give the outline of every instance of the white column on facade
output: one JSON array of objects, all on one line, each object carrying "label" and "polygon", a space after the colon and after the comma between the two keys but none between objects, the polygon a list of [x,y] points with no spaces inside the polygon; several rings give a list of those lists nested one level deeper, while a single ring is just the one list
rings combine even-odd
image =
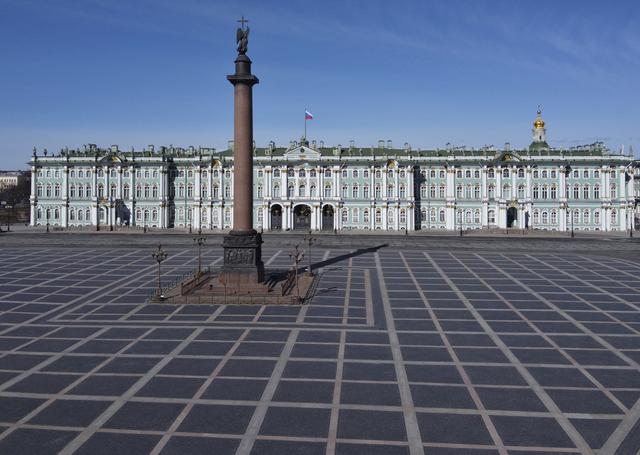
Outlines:
[{"label": "white column on facade", "polygon": [[201,188],[201,174],[202,170],[199,165],[195,172],[194,195],[194,208],[193,213],[192,224],[193,228],[197,229],[201,228],[201,219],[202,215],[201,210],[202,205]]},{"label": "white column on facade", "polygon": [[99,215],[98,212],[99,208],[98,197],[97,174],[97,167],[93,165],[92,170],[92,201],[93,201],[92,208],[92,224],[94,225],[98,224]]},{"label": "white column on facade", "polygon": [[[281,191],[280,191],[282,200],[283,199],[288,199],[288,171],[287,167],[283,167],[285,168],[281,168]],[[284,218],[284,214],[283,212],[283,216]],[[283,228],[284,230],[284,225]]]},{"label": "white column on facade", "polygon": [[61,191],[61,202],[62,200],[60,215],[60,222],[62,227],[68,227],[68,208],[69,204],[68,195],[68,190],[69,182],[68,175],[69,171],[68,166],[65,165],[62,170],[63,176],[63,181]]},{"label": "white column on facade", "polygon": [[395,203],[393,208],[394,212],[394,230],[398,231],[400,227],[399,220],[399,207],[397,203]]},{"label": "white column on facade", "polygon": [[[30,226],[35,226],[37,223],[37,202],[38,204],[37,195],[37,166],[32,164],[31,171],[31,184],[30,207]],[[33,159],[36,160],[35,156]]]},{"label": "white column on facade", "polygon": [[503,199],[502,182],[502,167],[498,166],[495,173],[496,177],[496,182],[495,195],[497,200],[499,200]]},{"label": "white column on facade", "polygon": [[130,224],[135,227],[136,224],[135,207],[136,203],[135,199],[136,183],[136,176],[135,178],[136,171],[135,166],[129,166],[130,174],[129,180],[130,188],[128,206],[130,213]]}]

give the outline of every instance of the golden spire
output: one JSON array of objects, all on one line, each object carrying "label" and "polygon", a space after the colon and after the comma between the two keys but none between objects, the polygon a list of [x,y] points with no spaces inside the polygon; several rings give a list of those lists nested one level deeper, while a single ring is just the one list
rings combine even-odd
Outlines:
[{"label": "golden spire", "polygon": [[545,123],[541,117],[541,110],[540,106],[538,106],[537,115],[537,117],[535,121],[534,122],[534,128],[538,129],[539,128],[544,128],[545,124]]}]

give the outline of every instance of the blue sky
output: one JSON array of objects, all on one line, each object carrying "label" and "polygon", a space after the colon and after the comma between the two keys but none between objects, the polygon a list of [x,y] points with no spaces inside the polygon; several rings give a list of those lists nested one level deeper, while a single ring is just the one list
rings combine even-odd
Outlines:
[{"label": "blue sky", "polygon": [[382,139],[423,148],[443,147],[447,143],[477,147],[510,143],[516,147],[528,146],[537,105],[542,105],[551,145],[567,147],[602,140],[615,151],[624,145],[640,152],[640,3],[635,1],[372,1],[225,1],[179,0],[0,0],[0,168],[23,168],[33,146],[52,151],[94,142],[102,146],[186,145],[224,147],[232,136],[232,88],[225,76],[233,71],[236,19],[243,14],[250,20],[251,33],[248,53],[261,83],[254,88],[254,134],[259,146],[273,140],[280,146],[302,136],[305,107],[316,116],[309,124],[309,137],[334,145],[354,142],[364,148]]}]

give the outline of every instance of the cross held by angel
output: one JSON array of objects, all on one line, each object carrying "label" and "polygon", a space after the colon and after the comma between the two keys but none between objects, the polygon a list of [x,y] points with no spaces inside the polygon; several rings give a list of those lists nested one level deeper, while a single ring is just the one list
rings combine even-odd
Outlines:
[{"label": "cross held by angel", "polygon": [[237,43],[237,50],[239,54],[246,54],[247,50],[249,33],[250,31],[249,27],[245,27],[245,23],[249,21],[242,16],[240,20],[236,21],[241,23],[241,27],[237,29],[236,37]]}]

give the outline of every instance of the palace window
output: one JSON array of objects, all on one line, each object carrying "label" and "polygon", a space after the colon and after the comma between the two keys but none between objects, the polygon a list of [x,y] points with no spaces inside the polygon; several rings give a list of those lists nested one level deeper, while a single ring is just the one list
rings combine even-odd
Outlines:
[{"label": "palace window", "polygon": [[325,168],[324,171],[324,177],[326,178],[330,178],[331,176],[331,169],[329,168]]},{"label": "palace window", "polygon": [[583,223],[585,224],[589,224],[590,222],[590,211],[585,209],[583,212]]},{"label": "palace window", "polygon": [[554,184],[553,186],[552,184],[550,192],[551,199],[556,199],[557,197],[557,188]]},{"label": "palace window", "polygon": [[227,199],[231,197],[231,190],[230,186],[225,186],[224,189],[224,197]]},{"label": "palace window", "polygon": [[440,185],[439,190],[439,198],[444,199],[445,197],[446,190],[445,185]]},{"label": "palace window", "polygon": [[343,170],[342,173],[342,178],[347,178],[348,176],[348,172],[347,170]]},{"label": "palace window", "polygon": [[299,192],[298,190],[299,197],[306,197],[306,188],[304,184],[303,184],[299,186]]},{"label": "palace window", "polygon": [[594,178],[600,178],[600,174],[599,170],[594,170]]},{"label": "palace window", "polygon": [[465,198],[470,199],[472,198],[472,189],[471,185],[467,185],[465,188]]},{"label": "palace window", "polygon": [[611,194],[611,198],[613,199],[617,198],[617,188],[615,184],[611,184],[610,189]]},{"label": "palace window", "polygon": [[150,196],[150,189],[149,185],[145,185],[144,188],[144,196],[145,198],[149,198]]},{"label": "palace window", "polygon": [[579,172],[578,170],[574,170],[573,173],[573,178],[579,178]]},{"label": "palace window", "polygon": [[547,170],[542,170],[541,173],[541,177],[544,179],[548,178],[548,174]]},{"label": "palace window", "polygon": [[476,199],[480,199],[481,195],[480,185],[475,185],[474,190],[474,198]]},{"label": "palace window", "polygon": [[365,169],[364,171],[363,169],[363,178],[369,178],[369,170]]},{"label": "palace window", "polygon": [[600,213],[597,209],[595,212],[594,210],[594,223],[597,225],[601,224],[600,223]]},{"label": "palace window", "polygon": [[577,209],[573,211],[573,223],[575,224],[579,223],[580,219],[580,211]]},{"label": "palace window", "polygon": [[104,177],[104,173],[102,169],[98,169],[97,173],[97,177],[99,178],[103,178]]},{"label": "palace window", "polygon": [[586,168],[583,172],[583,178],[589,178],[589,172]]},{"label": "palace window", "polygon": [[128,184],[125,184],[123,187],[123,198],[125,199],[129,199],[130,195],[130,188]]},{"label": "palace window", "polygon": [[331,198],[332,196],[331,185],[327,184],[324,188],[324,197],[327,198]]},{"label": "palace window", "polygon": [[98,187],[98,196],[99,198],[103,198],[104,196],[104,188],[103,184],[99,184]]},{"label": "palace window", "polygon": [[600,187],[597,183],[595,186],[594,184],[594,188],[593,195],[594,199],[599,199],[600,197]]},{"label": "palace window", "polygon": [[141,186],[139,185],[137,185],[135,195],[136,193],[136,198],[140,198],[142,197],[142,193]]},{"label": "palace window", "polygon": [[313,198],[317,197],[317,190],[315,185],[311,185],[310,188],[310,197]]},{"label": "palace window", "polygon": [[75,219],[75,210],[72,208],[69,213],[69,219],[72,221],[76,220]]},{"label": "palace window", "polygon": [[462,170],[457,170],[456,173],[456,178],[462,178]]},{"label": "palace window", "polygon": [[487,177],[490,178],[495,178],[495,173],[494,169],[489,169],[487,173]]},{"label": "palace window", "polygon": [[427,212],[426,208],[422,208],[420,214],[420,218],[421,222],[425,222],[427,219]]},{"label": "palace window", "polygon": [[376,199],[380,199],[381,197],[381,189],[380,185],[376,185],[375,188],[375,197]]},{"label": "palace window", "polygon": [[315,169],[311,169],[309,173],[310,178],[316,178],[316,171]]},{"label": "palace window", "polygon": [[480,178],[480,171],[476,169],[474,172],[474,178]]},{"label": "palace window", "polygon": [[[433,168],[430,172],[430,177],[432,178],[436,178],[436,172]],[[426,176],[426,171],[425,173],[425,178]]]},{"label": "palace window", "polygon": [[392,209],[388,209],[387,214],[387,224],[393,224],[394,222],[394,210]]},{"label": "palace window", "polygon": [[465,221],[468,225],[469,224],[472,222],[472,212],[471,210],[467,210],[465,214]]},{"label": "palace window", "polygon": [[543,185],[542,188],[542,199],[547,199],[548,197],[548,187],[547,185]]},{"label": "palace window", "polygon": [[[85,188],[85,194],[86,198],[91,198],[92,193],[92,189],[90,185],[86,185]],[[79,197],[82,197],[81,190],[81,188],[79,188]]]},{"label": "palace window", "polygon": [[359,209],[357,208],[353,208],[352,213],[352,221],[355,222],[359,222]]},{"label": "palace window", "polygon": [[394,189],[393,185],[388,185],[387,188],[387,196],[388,198],[392,198],[394,194]]},{"label": "palace window", "polygon": [[404,199],[406,196],[406,189],[404,185],[400,185],[399,188],[399,198]]},{"label": "palace window", "polygon": [[375,223],[377,224],[381,224],[382,222],[382,214],[380,209],[377,209],[375,212]]},{"label": "palace window", "polygon": [[224,212],[224,222],[227,226],[231,221],[231,210],[227,208]]},{"label": "palace window", "polygon": [[435,223],[437,218],[437,212],[435,208],[432,208],[430,212],[430,222],[431,222]]},{"label": "palace window", "polygon": [[56,197],[60,197],[60,185],[58,184],[56,184],[54,188],[54,196]]},{"label": "palace window", "polygon": [[557,224],[557,214],[556,210],[552,210],[551,213],[551,224],[553,225]]},{"label": "palace window", "polygon": [[406,177],[406,173],[405,170],[400,170],[399,173],[399,178],[404,179]]},{"label": "palace window", "polygon": [[348,186],[343,184],[341,194],[343,199],[348,197]]},{"label": "palace window", "polygon": [[550,177],[553,179],[557,178],[557,174],[556,170],[551,170],[550,173]]},{"label": "palace window", "polygon": [[280,186],[276,184],[273,188],[273,195],[275,198],[279,198],[281,196],[280,191]]},{"label": "palace window", "polygon": [[583,185],[583,199],[589,199],[590,193],[589,195],[590,191],[589,185],[585,185],[584,187]]},{"label": "palace window", "polygon": [[503,198],[508,199],[512,198],[511,197],[511,187],[508,185],[504,185],[503,188]]},{"label": "palace window", "polygon": [[290,167],[287,171],[287,176],[293,178],[295,175],[294,170],[291,168]]},{"label": "palace window", "polygon": [[152,190],[152,197],[155,199],[159,198],[158,197],[158,187],[155,185],[153,185]]},{"label": "palace window", "polygon": [[375,173],[375,177],[376,179],[380,179],[381,177],[381,171],[378,169],[376,169]]},{"label": "palace window", "polygon": [[[219,187],[218,185],[214,185],[213,188],[213,197],[214,199],[218,199],[219,197]],[[279,186],[278,189],[279,191]]]},{"label": "palace window", "polygon": [[573,198],[575,199],[579,199],[580,193],[580,187],[577,185],[576,184],[573,188]]},{"label": "palace window", "polygon": [[302,178],[306,177],[306,173],[304,169],[300,169],[298,173],[298,177],[301,178]]},{"label": "palace window", "polygon": [[[201,174],[203,179],[206,179],[208,176],[208,172],[205,170],[203,170]],[[262,171],[258,171],[258,177],[262,177]]]},{"label": "palace window", "polygon": [[158,212],[155,208],[152,212],[152,221],[157,221],[158,217]]},{"label": "palace window", "polygon": [[468,168],[465,172],[465,178],[471,178],[471,170],[469,169]]},{"label": "palace window", "polygon": [[368,185],[364,185],[363,188],[363,198],[365,199],[369,199],[370,196],[369,191],[369,187]]},{"label": "palace window", "polygon": [[363,222],[368,224],[370,222],[369,215],[369,211],[368,209],[364,209],[363,212]]},{"label": "palace window", "polygon": [[446,218],[446,214],[444,209],[441,209],[439,213],[439,221],[442,223],[444,223]]},{"label": "palace window", "polygon": [[510,169],[507,168],[503,169],[502,174],[503,178],[509,178],[510,175],[509,170]]},{"label": "palace window", "polygon": [[542,214],[542,224],[548,224],[548,213],[547,211],[543,211]]},{"label": "palace window", "polygon": [[193,196],[193,186],[192,184],[188,184],[187,189],[187,196],[188,198],[192,198]]},{"label": "palace window", "polygon": [[535,224],[539,224],[540,222],[540,218],[539,220],[540,214],[538,210],[534,210],[533,215],[533,223]]},{"label": "palace window", "polygon": [[76,194],[75,185],[71,185],[69,191],[69,195],[71,198],[75,198]]},{"label": "palace window", "polygon": [[294,187],[292,184],[288,186],[287,191],[287,195],[289,198],[294,197]]},{"label": "palace window", "polygon": [[488,198],[490,199],[494,199],[495,197],[495,186],[493,185],[489,185],[488,190]]},{"label": "palace window", "polygon": [[440,170],[439,175],[440,178],[445,178],[445,172],[444,170]]},{"label": "palace window", "polygon": [[[427,188],[425,184],[422,184],[420,187],[420,196],[423,200],[424,199],[427,197]],[[430,196],[433,198],[435,195],[435,185],[431,185],[431,188],[433,192],[433,196]]]},{"label": "palace window", "polygon": [[357,169],[354,169],[352,172],[352,177],[354,178],[358,178],[359,174]]},{"label": "palace window", "polygon": [[190,169],[187,173],[187,178],[191,179],[192,177],[193,179],[193,171],[191,170]]},{"label": "palace window", "polygon": [[539,178],[539,172],[538,170],[534,170],[533,173],[533,178],[537,178],[535,179]]},{"label": "palace window", "polygon": [[462,199],[463,195],[463,189],[462,185],[458,185],[456,188],[456,196],[458,199]]},{"label": "palace window", "polygon": [[524,178],[525,174],[524,176],[524,169],[520,168],[518,170],[518,178]]},{"label": "palace window", "polygon": [[517,191],[517,195],[518,199],[523,199],[525,196],[525,188],[523,185],[519,185]]},{"label": "palace window", "polygon": [[115,184],[112,184],[110,188],[110,197],[112,198],[116,198],[117,192],[117,188]]},{"label": "palace window", "polygon": [[393,178],[394,173],[393,169],[390,169],[386,172],[388,172],[388,178]]},{"label": "palace window", "polygon": [[42,197],[42,186],[43,185],[39,184],[37,186],[37,195],[38,197]]},{"label": "palace window", "polygon": [[[205,209],[203,209],[201,213],[201,221],[205,224],[207,223],[208,217],[207,210]],[[261,210],[258,210],[258,216],[261,212]]]},{"label": "palace window", "polygon": [[456,213],[456,222],[459,224],[461,224],[463,219],[463,210],[459,209]]},{"label": "palace window", "polygon": [[399,216],[399,220],[400,224],[406,224],[406,210],[401,208]]},{"label": "palace window", "polygon": [[359,196],[359,190],[358,185],[353,185],[352,190],[352,198],[357,199]]},{"label": "palace window", "polygon": [[280,169],[277,169],[277,168],[273,170],[273,177],[276,178],[280,178],[281,174],[280,176]]},{"label": "palace window", "polygon": [[208,194],[208,189],[205,183],[201,187],[201,192],[202,198],[207,198]]},{"label": "palace window", "polygon": [[228,170],[225,170],[224,177],[226,179],[230,179],[231,177],[231,173],[230,169],[226,169]]}]

